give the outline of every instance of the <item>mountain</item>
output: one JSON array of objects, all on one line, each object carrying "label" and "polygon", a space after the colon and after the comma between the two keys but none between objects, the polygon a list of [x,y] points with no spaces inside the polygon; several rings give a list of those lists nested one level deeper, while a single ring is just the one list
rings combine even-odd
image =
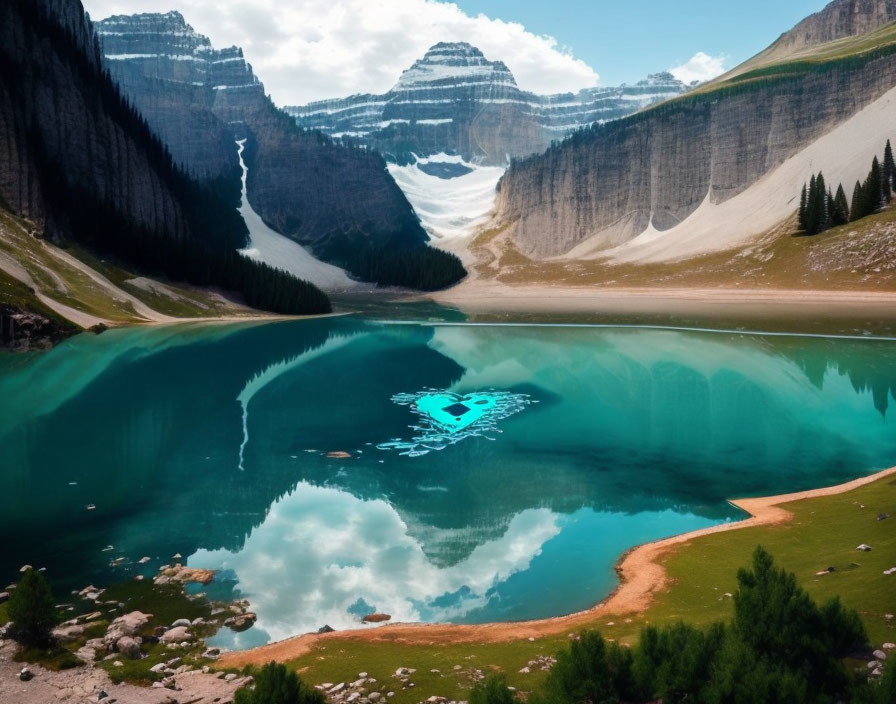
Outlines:
[{"label": "mountain", "polygon": [[[236,250],[246,244],[246,229],[236,209],[239,199],[239,185],[213,181],[197,182],[177,168],[163,146],[104,71],[95,32],[79,0],[9,0],[0,5],[0,152],[5,156],[0,162],[0,268],[7,291],[24,284],[26,291],[14,299],[28,302],[34,277],[62,281],[54,270],[28,271],[32,259],[13,239],[22,234],[26,243],[37,247],[42,242],[76,242],[120,259],[135,270],[201,286],[213,286],[238,292],[248,304],[276,312],[320,312],[329,310],[329,302],[319,289],[239,256]],[[59,299],[72,295],[68,287],[59,282],[57,299],[44,303],[71,320],[79,318],[71,303],[61,304]],[[15,217],[16,224],[6,227],[5,211]]]},{"label": "mountain", "polygon": [[744,68],[689,94],[621,120],[584,129],[540,155],[513,162],[500,183],[496,220],[510,247],[533,259],[562,256],[569,261],[600,257],[609,262],[670,261],[741,246],[777,226],[796,212],[800,188],[812,172],[823,170],[830,182],[850,184],[865,176],[873,154],[881,154],[891,131],[896,81],[896,24],[875,28],[890,16],[890,3],[837,0],[778,40],[777,46],[811,46],[811,51],[778,61],[753,60]]},{"label": "mountain", "polygon": [[445,152],[462,156],[466,161],[490,165],[505,165],[508,159],[543,151],[554,141],[587,124],[615,120],[656,102],[680,95],[688,88],[668,73],[655,74],[632,86],[591,88],[575,93],[542,96],[519,89],[511,70],[501,61],[489,61],[479,49],[465,42],[447,43],[438,43],[401,75],[395,86],[384,95],[364,94],[284,108],[303,127],[317,129],[333,137],[367,146],[385,155],[388,161],[405,164],[415,161],[412,155],[423,157]]},{"label": "mountain", "polygon": [[273,104],[239,48],[214,49],[208,38],[194,31],[179,12],[114,16],[96,23],[106,66],[129,100],[137,107],[180,164],[194,174],[229,174],[237,184],[238,141],[245,140],[247,201],[270,228],[310,250],[316,257],[341,266],[363,280],[426,289],[442,288],[465,275],[459,260],[427,247],[428,237],[404,195],[389,175],[381,155],[369,150],[339,144],[318,132],[301,129]]}]

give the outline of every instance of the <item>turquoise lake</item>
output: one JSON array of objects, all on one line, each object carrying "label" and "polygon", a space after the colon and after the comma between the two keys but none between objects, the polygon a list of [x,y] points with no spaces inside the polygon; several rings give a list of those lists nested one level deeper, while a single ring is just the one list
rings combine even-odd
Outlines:
[{"label": "turquoise lake", "polygon": [[[834,484],[896,464],[896,342],[623,328],[419,324],[344,317],[308,321],[134,328],[72,338],[49,352],[0,356],[0,580],[13,581],[23,563],[44,567],[60,599],[71,589],[149,574],[180,552],[187,564],[221,570],[209,595],[242,594],[259,616],[255,628],[218,639],[228,647],[245,647],[322,627],[355,628],[366,613],[387,612],[397,621],[478,622],[546,617],[587,609],[614,589],[617,556],[637,543],[741,517],[725,498],[776,493]],[[413,412],[412,395],[446,407],[457,423]],[[465,402],[476,409],[476,421],[462,420]]]}]

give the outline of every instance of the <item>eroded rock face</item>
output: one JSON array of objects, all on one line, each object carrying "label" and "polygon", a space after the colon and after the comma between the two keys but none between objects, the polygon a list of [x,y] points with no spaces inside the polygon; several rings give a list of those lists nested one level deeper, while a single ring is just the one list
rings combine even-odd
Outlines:
[{"label": "eroded rock face", "polygon": [[121,214],[123,224],[174,238],[188,236],[188,225],[171,185],[125,116],[116,114],[104,86],[108,86],[100,72],[100,59],[93,30],[78,0],[7,0],[0,4],[0,137],[0,202],[15,214],[34,220],[49,237],[67,236],[71,230],[70,214],[53,205],[64,202],[60,193],[78,187]]},{"label": "eroded rock face", "polygon": [[[0,348],[7,348],[17,351],[23,351],[35,349],[47,349],[60,340],[74,333],[74,328],[65,327],[55,321],[37,313],[22,310],[16,307],[5,305],[0,305]],[[0,595],[0,604],[5,600],[2,595],[7,593],[3,591]]]},{"label": "eroded rock face", "polygon": [[896,19],[896,0],[837,0],[831,2],[820,11],[809,16],[779,38],[769,49],[768,53],[773,55],[790,53],[823,43],[872,31]]},{"label": "eroded rock face", "polygon": [[193,173],[239,179],[236,139],[247,139],[245,154],[248,169],[248,197],[254,209],[273,228],[320,253],[330,239],[352,231],[377,242],[419,245],[428,239],[403,193],[387,173],[382,157],[371,151],[337,145],[323,135],[302,130],[265,95],[264,88],[238,47],[215,49],[206,37],[195,32],[179,13],[113,16],[96,24],[105,63],[119,85],[169,147],[176,159]]},{"label": "eroded rock face", "polygon": [[523,156],[542,151],[553,141],[584,125],[617,119],[658,101],[681,94],[687,87],[667,73],[655,75],[633,86],[591,88],[578,93],[541,96],[520,89],[512,73],[502,61],[489,61],[479,49],[467,43],[438,43],[402,74],[395,86],[385,95],[360,95],[285,108],[301,126],[320,130],[332,136],[357,142],[377,150],[393,161],[406,164],[414,155],[425,156],[442,152],[461,154],[467,161],[502,165],[511,157]]},{"label": "eroded rock face", "polygon": [[536,258],[564,254],[589,237],[595,246],[609,248],[634,238],[652,222],[657,231],[668,229],[688,217],[708,196],[714,204],[728,200],[896,85],[896,57],[890,56],[829,70],[816,70],[797,77],[783,77],[745,85],[724,92],[683,98],[620,121],[584,132],[541,155],[514,163],[499,184],[498,221],[509,226],[514,242],[524,254]]}]

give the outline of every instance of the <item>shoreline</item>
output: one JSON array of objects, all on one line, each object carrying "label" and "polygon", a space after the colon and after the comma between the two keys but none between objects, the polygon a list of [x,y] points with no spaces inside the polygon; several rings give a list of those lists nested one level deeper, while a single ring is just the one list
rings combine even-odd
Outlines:
[{"label": "shoreline", "polygon": [[360,640],[370,642],[400,642],[404,645],[450,643],[476,643],[503,642],[558,634],[569,629],[593,624],[594,619],[606,615],[620,616],[646,611],[656,595],[668,586],[668,577],[660,559],[676,547],[702,536],[746,528],[782,524],[790,520],[793,514],[781,505],[807,499],[841,494],[896,474],[896,466],[839,485],[765,497],[729,500],[730,504],[748,514],[744,519],[704,528],[636,546],[621,555],[614,566],[620,582],[612,593],[589,609],[568,615],[529,621],[480,624],[423,624],[419,623],[391,624],[374,628],[339,631],[323,634],[312,633],[300,635],[248,650],[223,653],[218,662],[221,667],[242,667],[246,665],[261,665],[270,661],[285,662],[309,653],[318,644],[341,640]]}]

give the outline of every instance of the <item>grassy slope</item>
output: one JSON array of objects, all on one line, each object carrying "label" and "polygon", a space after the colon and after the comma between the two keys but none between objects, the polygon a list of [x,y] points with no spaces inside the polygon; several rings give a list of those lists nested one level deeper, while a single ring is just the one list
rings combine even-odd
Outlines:
[{"label": "grassy slope", "polygon": [[51,309],[45,306],[34,294],[30,288],[0,269],[0,301],[20,309],[36,313],[56,322],[66,328],[73,327],[71,323]]},{"label": "grassy slope", "polygon": [[[41,293],[54,300],[86,313],[117,323],[128,323],[140,321],[131,304],[124,300],[116,300],[107,289],[76,268],[54,256],[53,247],[29,234],[29,224],[0,209],[0,252],[11,257],[25,269]],[[213,292],[164,281],[162,291],[167,290],[167,295],[147,290],[127,282],[138,276],[122,267],[99,258],[83,247],[73,245],[67,251],[121,288],[160,313],[177,317],[213,317],[251,311],[242,306],[231,303]],[[29,292],[28,288],[0,270],[0,301],[12,303],[43,314],[49,314],[47,309]]]},{"label": "grassy slope", "polygon": [[[644,623],[662,624],[684,619],[699,625],[731,617],[732,600],[724,595],[735,591],[737,568],[747,565],[755,545],[763,544],[786,569],[793,571],[815,600],[823,600],[838,594],[847,606],[859,610],[873,645],[896,641],[896,620],[887,620],[884,615],[896,613],[896,575],[884,576],[882,571],[896,565],[896,479],[890,477],[845,494],[799,501],[788,506],[796,518],[783,526],[753,528],[702,537],[675,549],[663,561],[673,582],[648,611],[635,618],[602,617],[593,625],[607,637],[632,643]],[[467,699],[473,670],[506,672],[510,685],[529,692],[545,677],[541,670],[522,675],[519,670],[537,656],[551,654],[568,642],[569,633],[553,637],[493,644],[465,644],[424,646],[335,640],[290,663],[311,683],[351,681],[363,670],[378,680],[376,687],[395,692],[394,703],[409,704],[435,695]],[[402,691],[394,672],[399,666],[418,669],[411,679],[416,687]],[[815,573],[832,565],[838,569],[832,574],[816,578]],[[854,550],[862,542],[875,548],[866,554]],[[875,520],[880,512],[894,516],[886,521]]]}]

